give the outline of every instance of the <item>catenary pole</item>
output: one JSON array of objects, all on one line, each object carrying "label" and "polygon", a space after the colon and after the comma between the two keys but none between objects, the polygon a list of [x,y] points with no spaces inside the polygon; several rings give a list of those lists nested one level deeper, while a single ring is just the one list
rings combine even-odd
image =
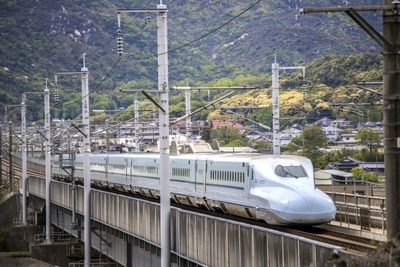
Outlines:
[{"label": "catenary pole", "polygon": [[90,142],[89,105],[89,88],[88,79],[89,73],[88,69],[85,64],[85,60],[86,53],[83,54],[83,66],[80,72],[71,71],[69,72],[56,72],[56,75],[63,74],[72,75],[81,74],[82,108],[82,123],[83,131],[82,129],[83,141],[83,176],[84,184],[83,188],[84,194],[83,193],[84,217],[84,266],[89,267],[91,263],[91,200],[90,202],[91,194],[90,167]]},{"label": "catenary pole", "polygon": [[43,94],[43,92],[26,92],[22,94],[21,109],[21,125],[22,147],[22,153],[21,157],[22,161],[22,183],[21,187],[22,193],[22,220],[21,224],[26,226],[27,222],[27,167],[27,158],[28,150],[27,137],[26,114],[27,108],[26,99],[26,95],[29,94]]},{"label": "catenary pole", "polygon": [[[299,13],[333,12],[345,12],[374,40],[383,48],[383,102],[384,142],[384,166],[386,199],[385,203],[386,207],[386,217],[387,239],[395,238],[400,232],[400,193],[399,195],[400,188],[400,133],[400,58],[400,1],[396,0],[384,0],[381,6],[336,7],[326,8],[301,8]],[[383,36],[378,32],[361,17],[357,13],[357,11],[376,11],[378,10],[383,11]]]},{"label": "catenary pole", "polygon": [[139,138],[140,125],[139,124],[139,103],[137,99],[138,98],[135,98],[134,103],[134,115],[135,131],[134,135],[135,145],[135,152],[139,152],[140,151]]},{"label": "catenary pole", "polygon": [[[160,217],[161,261],[161,266],[164,267],[170,266],[170,254],[171,248],[170,225],[170,190],[169,161],[169,107],[168,54],[167,21],[167,7],[160,2],[156,9],[118,9],[117,13],[118,25],[119,30],[121,17],[120,13],[128,13],[157,12],[157,19],[158,71],[158,85],[159,103],[155,103],[151,98],[149,99],[159,107],[159,130],[160,162]],[[120,43],[120,47],[119,54],[122,55],[122,43]]]},{"label": "catenary pole", "polygon": [[0,153],[0,185],[4,184],[3,183],[3,128],[4,127],[0,126],[0,150],[1,148]]},{"label": "catenary pole", "polygon": [[12,136],[13,132],[12,127],[12,122],[10,121],[8,122],[9,126],[9,191],[12,192],[13,190],[13,169],[13,165],[12,148],[12,144],[13,140]]},{"label": "catenary pole", "polygon": [[[383,36],[397,51],[397,53],[393,52],[388,46],[383,46],[383,95],[384,139],[384,156],[386,203],[386,212],[387,234],[388,239],[396,237],[400,231],[400,151],[399,147],[400,133],[400,52],[400,23],[399,4],[393,4],[393,9],[383,11]],[[388,5],[396,1],[384,0],[385,4]]]},{"label": "catenary pole", "polygon": [[90,144],[89,105],[89,99],[88,76],[88,69],[85,65],[85,54],[83,54],[83,67],[81,68],[82,90],[82,113],[83,135],[84,163],[83,161],[84,177],[84,244],[84,266],[89,267],[91,263],[91,212],[90,208],[91,202],[90,203],[91,192],[90,169]]},{"label": "catenary pole", "polygon": [[170,266],[170,191],[169,162],[169,86],[168,63],[167,12],[166,6],[161,3],[157,7],[158,11],[157,16],[157,30],[158,58],[158,86],[160,105],[164,111],[159,110],[160,152],[160,193],[161,215],[160,219],[161,235],[161,266],[164,267]]},{"label": "catenary pole", "polygon": [[46,80],[46,86],[44,90],[44,109],[45,131],[45,179],[46,201],[46,221],[45,232],[46,238],[44,244],[52,244],[51,233],[51,143],[50,120],[50,95],[49,90],[47,87],[47,78]]},{"label": "catenary pole", "polygon": [[279,65],[276,61],[276,55],[275,57],[275,61],[272,65],[272,116],[273,122],[272,120],[273,126],[273,154],[276,155],[280,155],[280,135],[279,130],[280,126],[279,119]]},{"label": "catenary pole", "polygon": [[27,150],[26,123],[26,94],[22,94],[21,111],[21,123],[22,145],[22,153],[21,157],[22,161],[22,187],[21,185],[22,191],[22,225],[26,225],[27,223],[27,207],[26,203],[27,197],[26,187],[27,179]]}]

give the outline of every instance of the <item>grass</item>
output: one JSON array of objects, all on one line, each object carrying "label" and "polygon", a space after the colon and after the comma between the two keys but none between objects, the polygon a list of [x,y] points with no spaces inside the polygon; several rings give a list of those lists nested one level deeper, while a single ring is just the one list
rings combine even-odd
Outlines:
[{"label": "grass", "polygon": [[27,257],[31,257],[30,253],[28,252],[0,252],[0,258],[16,258]]}]

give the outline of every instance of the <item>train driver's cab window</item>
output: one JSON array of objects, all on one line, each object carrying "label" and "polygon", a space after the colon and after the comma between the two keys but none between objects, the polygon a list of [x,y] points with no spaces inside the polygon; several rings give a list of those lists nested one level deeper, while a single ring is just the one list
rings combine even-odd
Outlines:
[{"label": "train driver's cab window", "polygon": [[301,165],[297,166],[289,166],[277,165],[275,169],[275,174],[281,177],[292,178],[307,177],[307,175],[304,169]]}]

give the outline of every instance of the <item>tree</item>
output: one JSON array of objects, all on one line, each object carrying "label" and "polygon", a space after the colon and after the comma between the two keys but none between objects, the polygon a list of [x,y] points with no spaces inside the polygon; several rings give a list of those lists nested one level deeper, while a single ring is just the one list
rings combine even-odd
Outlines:
[{"label": "tree", "polygon": [[241,135],[240,131],[229,126],[222,126],[220,127],[212,128],[210,134],[210,138],[211,140],[216,139],[220,142],[220,144],[224,146],[228,146],[233,140],[237,140],[236,144],[239,140],[241,144],[244,144],[244,139]]},{"label": "tree", "polygon": [[377,175],[371,172],[365,171],[362,166],[357,166],[359,167],[352,168],[350,171],[356,180],[360,180],[367,181],[375,183],[377,183],[380,181],[380,177]]},{"label": "tree", "polygon": [[371,161],[372,149],[374,147],[375,147],[379,146],[380,142],[380,134],[372,129],[368,128],[361,128],[357,133],[355,137],[357,139],[359,139],[358,143],[363,145],[368,146],[369,150],[369,157]]},{"label": "tree", "polygon": [[[325,133],[319,126],[315,125],[311,125],[303,130],[303,134],[302,134],[304,142],[303,151],[302,150],[302,155],[311,159],[314,164],[314,165],[318,165],[317,159],[321,156],[322,156],[322,153],[321,148],[326,148],[327,146],[327,142]],[[323,167],[321,166],[315,166],[318,167]],[[318,163],[322,164],[322,162]]]},{"label": "tree", "polygon": [[289,144],[282,146],[281,149],[282,152],[288,152],[293,153],[299,150],[303,147],[303,137],[301,136],[297,137],[294,137],[289,143]]},{"label": "tree", "polygon": [[211,140],[211,135],[210,137],[212,127],[212,123],[211,125],[205,125],[202,129],[202,134],[201,132],[202,139],[206,141],[206,142],[210,142]]}]

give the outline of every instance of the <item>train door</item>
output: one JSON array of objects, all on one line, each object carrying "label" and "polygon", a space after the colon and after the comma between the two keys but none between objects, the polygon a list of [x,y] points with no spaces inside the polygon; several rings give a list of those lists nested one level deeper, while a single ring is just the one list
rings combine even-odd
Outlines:
[{"label": "train door", "polygon": [[193,169],[194,177],[194,191],[197,192],[197,184],[198,180],[197,175],[197,170],[199,162],[200,161],[196,159],[194,162],[194,171]]},{"label": "train door", "polygon": [[[206,160],[198,160],[198,158],[195,162],[195,187],[196,193],[198,189],[202,191],[203,194],[207,193],[206,192],[206,183],[207,167],[208,161]],[[202,185],[201,188],[198,188],[198,185]]]},{"label": "train door", "polygon": [[133,179],[133,160],[131,157],[129,160],[129,172],[130,180],[132,183]]},{"label": "train door", "polygon": [[129,158],[125,158],[125,175],[126,181],[128,181],[129,175],[129,166],[130,166],[129,162]]},{"label": "train door", "polygon": [[105,158],[105,171],[104,169],[105,173],[105,180],[108,180],[109,170],[109,157],[108,154]]},{"label": "train door", "polygon": [[249,197],[251,188],[252,188],[253,176],[252,178],[253,169],[252,171],[253,166],[248,163],[246,163],[246,170],[245,187],[245,192],[247,196],[248,197]]},{"label": "train door", "polygon": [[203,173],[203,196],[206,192],[207,194],[207,187],[206,189],[207,180],[208,160],[206,160],[208,159],[204,160]]},{"label": "train door", "polygon": [[248,182],[245,184],[249,187],[246,191],[249,197],[250,195],[250,193],[254,187],[254,165],[250,165],[249,163],[247,170],[248,177],[247,180]]},{"label": "train door", "polygon": [[196,158],[194,166],[194,178],[195,192],[197,192],[197,181],[198,183],[197,175],[198,165],[198,161]]}]

